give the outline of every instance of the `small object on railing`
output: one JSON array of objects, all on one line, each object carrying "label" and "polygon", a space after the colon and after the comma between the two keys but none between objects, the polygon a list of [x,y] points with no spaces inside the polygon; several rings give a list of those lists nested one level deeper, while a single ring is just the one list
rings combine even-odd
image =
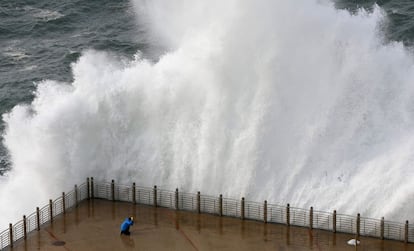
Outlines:
[{"label": "small object on railing", "polygon": [[154,185],[154,191],[152,192],[154,192],[153,196],[155,197],[153,197],[154,203],[154,207],[157,207],[157,187],[158,186]]},{"label": "small object on railing", "polygon": [[132,188],[132,200],[133,204],[136,204],[136,185],[134,181]]},{"label": "small object on railing", "polygon": [[53,219],[53,203],[51,199],[49,201],[49,206],[50,220],[52,223]]},{"label": "small object on railing", "polygon": [[405,229],[404,242],[407,243],[408,243],[408,233],[409,221],[407,220],[405,224]]},{"label": "small object on railing", "polygon": [[263,221],[264,219],[264,223],[267,223],[267,200],[264,201],[264,206],[263,210],[264,210],[263,214],[264,218]]},{"label": "small object on railing", "polygon": [[26,217],[27,216],[23,215],[23,225],[24,239],[25,241],[27,238],[27,222]]},{"label": "small object on railing", "polygon": [[111,182],[111,197],[112,201],[115,201],[115,184],[113,179]]},{"label": "small object on railing", "polygon": [[66,209],[65,196],[65,192],[62,192],[62,210],[63,214],[66,214]]},{"label": "small object on railing", "polygon": [[40,231],[40,212],[39,207],[36,207],[36,216],[37,230]]},{"label": "small object on railing", "polygon": [[383,241],[384,237],[385,227],[385,222],[384,217],[381,218],[380,229],[380,237]]},{"label": "small object on railing", "polygon": [[9,225],[9,231],[10,243],[10,247],[13,247],[13,227],[11,222]]},{"label": "small object on railing", "polygon": [[286,223],[289,227],[290,223],[290,206],[291,205],[287,204],[286,211]]},{"label": "small object on railing", "polygon": [[356,233],[358,239],[360,236],[360,213],[358,213],[357,216],[356,229]]},{"label": "small object on railing", "polygon": [[310,207],[309,221],[309,225],[310,229],[313,229],[313,207]]},{"label": "small object on railing", "polygon": [[90,183],[91,189],[90,187],[91,193],[91,198],[94,199],[94,179],[95,178],[91,177],[91,185]]},{"label": "small object on railing", "polygon": [[179,210],[179,195],[178,188],[176,188],[175,195],[175,209],[178,210]]},{"label": "small object on railing", "polygon": [[198,191],[197,194],[197,211],[200,215],[201,211],[201,198],[200,191]]},{"label": "small object on railing", "polygon": [[223,198],[222,194],[220,194],[219,199],[219,216],[223,216]]},{"label": "small object on railing", "polygon": [[336,218],[337,214],[335,209],[333,212],[333,232],[336,233],[336,229],[337,217]]},{"label": "small object on railing", "polygon": [[241,204],[241,219],[244,220],[245,218],[245,199],[246,198],[242,197]]}]

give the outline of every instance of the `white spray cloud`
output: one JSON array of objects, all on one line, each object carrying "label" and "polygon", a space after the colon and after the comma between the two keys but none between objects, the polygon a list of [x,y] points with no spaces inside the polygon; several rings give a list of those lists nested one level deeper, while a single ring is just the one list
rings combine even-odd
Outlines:
[{"label": "white spray cloud", "polygon": [[249,200],[287,203],[299,207],[313,206],[319,210],[335,210],[339,212],[374,217],[385,217],[400,220],[410,219],[414,205],[407,203],[412,196],[413,139],[411,135],[414,121],[413,101],[413,59],[400,43],[383,44],[378,27],[385,17],[378,7],[371,13],[362,12],[356,15],[335,9],[331,3],[307,0],[285,1],[158,1],[137,1],[135,5],[139,22],[148,26],[152,37],[167,50],[155,63],[137,56],[136,60],[128,61],[104,52],[86,51],[73,66],[74,83],[68,84],[48,80],[38,84],[35,99],[30,106],[19,105],[2,117],[7,125],[4,142],[11,154],[13,169],[6,181],[0,181],[0,204],[13,206],[0,208],[0,226],[24,214],[90,176],[100,180],[114,179],[121,183],[136,183],[145,186],[159,185],[169,189],[177,187],[185,191],[239,198],[245,195]]}]

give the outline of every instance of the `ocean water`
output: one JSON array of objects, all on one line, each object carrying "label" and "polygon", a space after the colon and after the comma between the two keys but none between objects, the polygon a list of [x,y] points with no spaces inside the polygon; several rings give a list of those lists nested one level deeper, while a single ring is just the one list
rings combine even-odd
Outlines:
[{"label": "ocean water", "polygon": [[160,187],[236,198],[245,197],[250,200],[289,203],[297,208],[313,206],[318,210],[326,211],[335,209],[339,212],[401,221],[413,219],[414,165],[414,60],[412,52],[414,17],[414,2],[401,0],[395,1],[260,0],[251,2],[175,0],[167,1],[123,0],[114,2],[109,0],[23,1],[0,1],[0,102],[2,142],[0,153],[0,229],[55,197],[91,176],[99,180],[114,179],[118,182]]},{"label": "ocean water", "polygon": [[[10,112],[12,108],[19,104],[29,104],[33,101],[36,84],[44,80],[52,80],[70,84],[73,79],[71,64],[77,61],[83,51],[90,49],[100,50],[116,54],[121,57],[132,58],[138,50],[144,52],[150,47],[142,29],[138,26],[130,2],[125,0],[114,2],[109,0],[99,1],[34,1],[0,1],[0,40],[1,44],[0,53],[0,114]],[[2,144],[0,150],[0,175],[11,168],[10,157]],[[0,128],[3,133],[5,124],[0,122]]]}]

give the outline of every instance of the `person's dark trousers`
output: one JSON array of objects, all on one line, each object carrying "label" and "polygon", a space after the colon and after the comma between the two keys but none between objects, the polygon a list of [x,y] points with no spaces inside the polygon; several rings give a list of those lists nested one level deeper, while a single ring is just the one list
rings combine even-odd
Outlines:
[{"label": "person's dark trousers", "polygon": [[123,234],[127,235],[131,235],[130,234],[129,230],[124,230],[126,231],[121,231],[121,235]]}]

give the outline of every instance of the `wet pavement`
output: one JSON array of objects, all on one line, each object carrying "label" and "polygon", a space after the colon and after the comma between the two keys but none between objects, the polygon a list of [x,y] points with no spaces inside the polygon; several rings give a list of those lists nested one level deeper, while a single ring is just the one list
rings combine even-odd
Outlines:
[{"label": "wet pavement", "polygon": [[[397,241],[385,241],[373,238],[360,237],[361,244],[357,247],[348,245],[347,241],[355,237],[351,235],[319,230],[275,224],[266,224],[262,222],[243,220],[234,218],[180,211],[175,211],[170,209],[101,200],[81,202],[78,207],[68,210],[66,214],[54,218],[53,222],[43,225],[40,231],[31,232],[26,241],[21,240],[14,244],[14,248],[5,250],[129,250],[178,250],[182,251],[191,250],[278,250],[282,251],[293,250],[360,250],[373,251],[377,250],[386,251],[414,251],[414,244],[407,244]],[[120,225],[127,216],[134,216],[135,224],[131,228],[131,236],[120,236]]]}]

